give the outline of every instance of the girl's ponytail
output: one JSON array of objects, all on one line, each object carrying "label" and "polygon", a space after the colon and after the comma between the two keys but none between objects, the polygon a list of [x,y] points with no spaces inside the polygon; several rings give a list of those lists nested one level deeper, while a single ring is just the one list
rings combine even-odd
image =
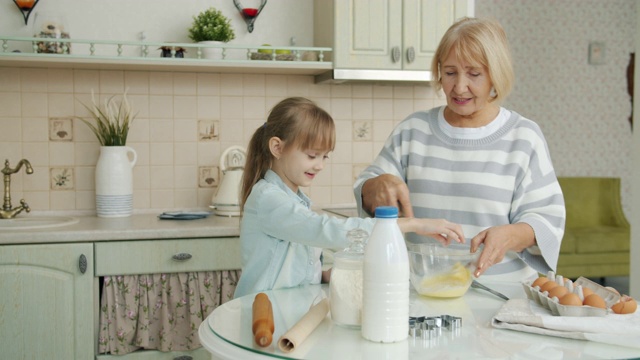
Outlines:
[{"label": "girl's ponytail", "polygon": [[267,124],[265,121],[264,125],[261,125],[254,133],[248,145],[244,173],[243,173],[240,203],[241,212],[253,186],[262,178],[270,167],[271,163],[271,154],[269,150],[269,138],[267,128],[266,130]]}]

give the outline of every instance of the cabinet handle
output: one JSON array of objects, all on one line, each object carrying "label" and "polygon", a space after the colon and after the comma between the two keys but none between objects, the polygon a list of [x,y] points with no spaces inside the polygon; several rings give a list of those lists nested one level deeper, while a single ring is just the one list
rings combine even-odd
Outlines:
[{"label": "cabinet handle", "polygon": [[406,55],[407,61],[408,63],[412,63],[415,59],[415,50],[413,46],[407,48]]},{"label": "cabinet handle", "polygon": [[395,47],[393,47],[391,53],[392,62],[395,63],[399,61],[401,56],[401,52],[399,47],[397,46]]},{"label": "cabinet handle", "polygon": [[86,256],[83,254],[81,254],[79,258],[78,264],[80,272],[83,274],[86,272],[87,268],[88,265]]},{"label": "cabinet handle", "polygon": [[192,356],[186,355],[182,355],[180,356],[174,357],[174,360],[192,360],[193,358]]},{"label": "cabinet handle", "polygon": [[172,256],[172,259],[176,261],[184,261],[188,260],[192,258],[192,255],[188,253],[179,253]]}]

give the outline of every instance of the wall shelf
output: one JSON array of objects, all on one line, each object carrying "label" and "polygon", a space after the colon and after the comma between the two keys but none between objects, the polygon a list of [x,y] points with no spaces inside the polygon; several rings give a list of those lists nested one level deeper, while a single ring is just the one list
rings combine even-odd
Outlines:
[{"label": "wall shelf", "polygon": [[[314,47],[287,47],[220,45],[207,45],[195,43],[173,43],[110,41],[13,37],[0,35],[0,67],[55,68],[116,70],[190,72],[243,73],[297,75],[318,75],[334,68],[331,61],[322,61],[333,49]],[[55,42],[72,49],[69,54],[40,53],[36,52],[37,44],[44,42]],[[173,49],[182,48],[186,50],[187,56],[183,58],[173,57],[161,57],[159,47],[168,47]],[[222,48],[226,57],[218,60],[205,59],[202,54],[204,48]],[[273,53],[270,60],[251,60],[252,56],[260,50]],[[293,60],[277,60],[275,50],[291,52]],[[313,55],[318,60],[304,61],[306,55]],[[16,48],[20,52],[13,52]]]}]

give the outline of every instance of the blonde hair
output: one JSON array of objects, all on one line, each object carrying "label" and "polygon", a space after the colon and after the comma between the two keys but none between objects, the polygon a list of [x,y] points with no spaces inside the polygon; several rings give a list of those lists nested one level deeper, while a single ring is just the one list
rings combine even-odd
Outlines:
[{"label": "blonde hair", "polygon": [[246,160],[245,169],[243,174],[241,196],[241,206],[242,210],[253,187],[265,174],[270,167],[273,160],[273,156],[269,147],[269,140],[273,137],[278,137],[284,142],[285,150],[293,146],[301,150],[314,149],[332,151],[335,146],[335,125],[331,116],[312,101],[301,97],[289,97],[276,104],[270,112],[266,122],[255,131],[249,143]]},{"label": "blonde hair", "polygon": [[450,27],[441,40],[432,60],[431,68],[433,79],[433,85],[436,91],[442,89],[442,80],[441,65],[453,49],[457,58],[470,62],[475,65],[480,65],[487,69],[495,92],[492,101],[499,103],[509,95],[512,89],[514,81],[514,74],[509,46],[505,31],[497,21],[489,19],[463,17]]}]

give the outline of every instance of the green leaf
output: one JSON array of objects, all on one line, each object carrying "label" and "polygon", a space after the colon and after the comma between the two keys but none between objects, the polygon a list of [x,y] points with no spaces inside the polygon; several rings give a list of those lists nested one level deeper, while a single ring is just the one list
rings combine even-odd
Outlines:
[{"label": "green leaf", "polygon": [[235,38],[235,34],[228,18],[222,14],[222,12],[212,7],[193,17],[193,22],[191,28],[188,29],[190,39],[196,42],[205,41],[218,41],[227,42]]},{"label": "green leaf", "polygon": [[84,122],[95,135],[102,146],[125,146],[130,127],[136,115],[131,115],[131,108],[127,99],[125,91],[119,104],[116,104],[115,95],[106,100],[103,106],[97,105],[92,91],[92,106],[91,107],[83,103],[82,104],[91,114],[92,122],[87,119],[79,117],[74,117]]}]

